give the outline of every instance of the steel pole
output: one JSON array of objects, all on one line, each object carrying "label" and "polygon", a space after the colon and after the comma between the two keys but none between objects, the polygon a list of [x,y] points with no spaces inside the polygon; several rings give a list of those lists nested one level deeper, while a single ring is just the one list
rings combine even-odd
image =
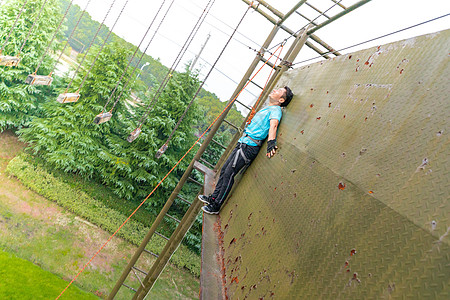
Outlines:
[{"label": "steel pole", "polygon": [[352,11],[371,1],[372,0],[362,0],[349,7],[345,10],[339,13],[327,20],[313,28],[308,31],[308,35],[310,35],[319,29],[329,24]]},{"label": "steel pole", "polygon": [[[298,35],[286,53],[283,59],[285,61],[293,61],[298,54],[301,48],[304,44],[307,38],[305,31],[307,30],[303,30],[302,34]],[[283,66],[282,68],[277,68],[275,72],[269,80],[266,88],[261,97],[261,99],[266,99],[271,90],[281,76],[288,68],[287,66]],[[229,154],[232,150],[240,137],[240,132],[236,133],[231,142],[221,157],[216,165],[215,171],[217,172],[222,166]],[[243,122],[240,127],[240,131],[243,131],[246,125],[247,120],[250,114],[250,112]],[[257,110],[264,104],[264,100],[259,103],[259,106],[254,108]]]},{"label": "steel pole", "polygon": [[[194,158],[189,165],[158,216],[153,223],[150,229],[128,264],[107,299],[113,299],[126,279],[131,269],[139,258],[154,233],[173,203],[176,197],[189,177],[194,167],[194,162],[199,160],[213,138],[232,106],[231,104],[227,110],[223,113],[212,127],[206,138],[202,143]],[[254,59],[241,81],[238,85],[228,103],[234,100],[234,99],[246,84],[247,80],[251,75],[255,69],[259,61],[259,53]],[[277,25],[272,30],[263,45],[260,51],[263,54],[274,38],[279,28]]]},{"label": "steel pole", "polygon": [[182,240],[187,232],[193,224],[203,204],[199,200],[195,200],[193,204],[190,207],[181,221],[180,225],[177,227],[170,240],[165,246],[157,260],[152,266],[148,274],[143,281],[144,287],[140,286],[132,299],[143,300],[150,291],[162,272],[172,256],[179,246]]},{"label": "steel pole", "polygon": [[280,19],[284,17],[283,13],[282,13],[276,9],[272,6],[267,3],[266,1],[262,0],[258,0],[256,1],[260,3],[259,4],[265,7],[275,15],[280,18]]}]

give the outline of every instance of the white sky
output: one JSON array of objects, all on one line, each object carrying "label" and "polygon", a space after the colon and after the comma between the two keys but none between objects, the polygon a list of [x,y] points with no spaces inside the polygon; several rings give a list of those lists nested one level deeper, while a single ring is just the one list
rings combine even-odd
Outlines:
[{"label": "white sky", "polygon": [[[373,0],[329,25],[315,32],[315,34],[335,49],[339,49],[450,13],[450,0]],[[205,84],[206,89],[217,94],[224,101],[229,99],[237,84],[241,79],[256,54],[247,47],[259,49],[274,25],[252,9],[247,15],[237,33]],[[206,75],[248,6],[241,0],[216,0],[210,12],[178,67],[180,71],[186,62],[193,59],[210,32],[211,37],[196,67],[201,67],[201,79]],[[209,0],[175,0],[171,10],[146,53],[160,60],[165,65],[170,67]],[[131,43],[138,45],[163,0],[129,0],[124,13],[113,31]],[[450,16],[358,47],[342,51],[343,54],[407,38],[450,28]],[[111,27],[126,0],[92,0],[87,10],[96,21],[102,21],[111,3],[116,2],[105,24]],[[271,5],[283,13],[287,12],[300,0],[265,0]],[[296,13],[284,24],[295,32],[303,27],[307,22]],[[240,100],[246,103],[253,103],[260,90],[250,84],[250,92],[243,93]],[[171,0],[166,0],[164,7],[141,47],[143,51]],[[330,0],[308,0],[308,2],[323,11],[335,4]],[[297,58],[296,62],[319,56],[306,45]],[[316,18],[320,14],[304,4],[297,10],[310,18]],[[280,30],[272,46],[282,41],[289,35]],[[263,85],[268,75],[268,70],[255,79],[258,84]],[[331,17],[343,10],[336,5],[326,13]],[[348,7],[359,0],[341,0],[340,3]],[[83,8],[88,0],[73,0]],[[323,16],[314,21],[318,24],[327,19]]]}]

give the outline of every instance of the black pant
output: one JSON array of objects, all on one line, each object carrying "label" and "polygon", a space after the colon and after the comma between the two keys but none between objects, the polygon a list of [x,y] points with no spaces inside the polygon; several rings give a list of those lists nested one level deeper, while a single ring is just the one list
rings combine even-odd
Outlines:
[{"label": "black pant", "polygon": [[[228,158],[222,168],[220,174],[215,190],[211,196],[213,199],[214,205],[220,207],[223,203],[227,197],[234,183],[234,178],[244,166],[249,165],[256,157],[259,151],[260,147],[258,146],[252,146],[245,144],[238,143]],[[237,152],[241,147],[244,154],[248,160],[247,165],[244,158]],[[237,161],[234,167],[233,166],[235,160]]]}]

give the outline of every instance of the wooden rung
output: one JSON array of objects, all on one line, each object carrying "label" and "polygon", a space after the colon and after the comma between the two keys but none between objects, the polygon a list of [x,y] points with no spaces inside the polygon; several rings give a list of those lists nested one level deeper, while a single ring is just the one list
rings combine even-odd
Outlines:
[{"label": "wooden rung", "polygon": [[53,79],[51,76],[39,75],[33,74],[29,74],[25,82],[26,84],[35,85],[51,85]]},{"label": "wooden rung", "polygon": [[167,213],[165,215],[171,219],[177,222],[178,223],[182,222],[176,218],[172,216]]},{"label": "wooden rung", "polygon": [[60,103],[64,103],[77,102],[80,97],[80,94],[78,93],[63,93],[58,96],[57,101]]},{"label": "wooden rung", "polygon": [[155,155],[155,156],[158,160],[165,152],[168,148],[168,145],[166,144],[164,144],[157,152]]},{"label": "wooden rung", "polygon": [[158,255],[146,249],[142,250],[147,253],[156,257],[156,258],[160,257]]},{"label": "wooden rung", "polygon": [[110,120],[112,116],[112,113],[108,112],[104,113],[101,113],[96,116],[93,122],[95,123],[93,124],[101,124],[106,122]]},{"label": "wooden rung", "polygon": [[169,238],[160,233],[156,231],[155,230],[155,234],[167,240],[167,241],[171,240]]},{"label": "wooden rung", "polygon": [[148,273],[134,266],[131,268],[134,269],[140,272],[145,275],[148,275]]},{"label": "wooden rung", "polygon": [[21,60],[19,57],[15,56],[0,55],[0,66],[17,66]]},{"label": "wooden rung", "polygon": [[190,181],[199,186],[203,186],[203,184],[194,179],[195,178],[190,177],[189,176],[188,181]]},{"label": "wooden rung", "polygon": [[127,141],[131,143],[132,142],[140,135],[141,131],[141,129],[140,128],[136,128],[133,132],[132,131],[128,137],[127,136]]},{"label": "wooden rung", "polygon": [[137,292],[137,290],[130,286],[129,286],[124,283],[121,284],[126,287],[135,292]]},{"label": "wooden rung", "polygon": [[178,195],[177,194],[177,198],[186,203],[190,205],[193,203],[185,199]]}]

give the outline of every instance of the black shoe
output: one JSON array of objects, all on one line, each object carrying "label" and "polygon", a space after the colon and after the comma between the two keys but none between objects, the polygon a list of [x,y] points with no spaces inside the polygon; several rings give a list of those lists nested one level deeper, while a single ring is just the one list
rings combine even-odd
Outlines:
[{"label": "black shoe", "polygon": [[208,214],[215,215],[219,214],[220,208],[221,207],[217,208],[216,207],[210,204],[205,206],[204,206],[200,209],[204,210],[202,211]]},{"label": "black shoe", "polygon": [[203,195],[199,195],[198,198],[199,200],[207,205],[209,205],[211,202],[211,197],[209,196]]}]

